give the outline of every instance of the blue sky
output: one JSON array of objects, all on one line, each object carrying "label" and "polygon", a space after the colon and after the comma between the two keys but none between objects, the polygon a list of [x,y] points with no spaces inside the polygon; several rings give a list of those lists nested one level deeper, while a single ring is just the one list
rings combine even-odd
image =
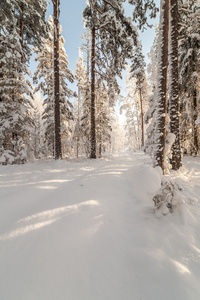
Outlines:
[{"label": "blue sky", "polygon": [[[63,30],[62,34],[65,39],[66,44],[65,45],[65,49],[68,56],[69,64],[70,62],[69,68],[75,72],[76,61],[78,58],[78,49],[81,45],[82,41],[80,36],[84,33],[82,17],[82,12],[86,5],[84,0],[70,0],[68,1],[64,0],[60,0],[61,5],[60,6],[60,22],[62,26]],[[143,33],[139,33],[141,38],[143,47],[143,51],[145,55],[149,52],[150,48],[152,45],[154,37],[154,29],[149,29]],[[132,15],[133,7],[127,3],[125,5],[126,13],[130,16]],[[47,19],[50,14],[53,14],[53,8],[51,0],[49,0],[50,3],[47,10]],[[32,59],[30,67],[32,74],[35,70],[36,66]],[[154,24],[158,22],[158,18],[153,21]],[[159,5],[159,0],[155,0],[158,7]]]}]

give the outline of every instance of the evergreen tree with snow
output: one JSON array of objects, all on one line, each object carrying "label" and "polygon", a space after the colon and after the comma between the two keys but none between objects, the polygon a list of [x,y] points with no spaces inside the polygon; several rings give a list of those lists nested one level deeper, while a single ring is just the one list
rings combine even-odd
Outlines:
[{"label": "evergreen tree with snow", "polygon": [[[78,97],[76,105],[75,121],[73,134],[72,139],[74,144],[76,141],[76,155],[78,159],[79,153],[82,154],[85,152],[87,156],[87,154],[89,150],[88,148],[89,138],[85,132],[83,120],[84,110],[87,105],[87,93],[89,92],[88,87],[89,87],[87,71],[84,62],[82,51],[79,48],[79,57],[76,63],[76,75],[78,91]],[[88,118],[89,113],[86,113],[86,118]]]},{"label": "evergreen tree with snow", "polygon": [[[1,140],[1,162],[5,164],[10,163],[20,163],[25,161],[26,157],[25,152],[21,150],[25,145],[25,140],[28,144],[32,122],[30,114],[30,110],[31,106],[30,97],[32,97],[32,86],[25,76],[30,74],[27,67],[23,62],[28,60],[23,50],[21,45],[19,36],[16,30],[16,26],[13,24],[9,29],[7,28],[8,33],[5,37],[2,33],[0,36],[0,64],[1,68],[0,72],[2,75],[0,78],[0,93],[1,97],[0,106],[0,124],[1,132],[0,130]],[[17,146],[19,142],[20,147]]]},{"label": "evergreen tree with snow", "polygon": [[125,115],[125,121],[124,125],[126,141],[126,145],[127,145],[130,151],[135,151],[141,149],[141,120],[139,116],[139,99],[137,94],[135,94],[135,80],[134,78],[130,79],[128,75],[127,77],[127,81],[126,86],[127,93],[126,97],[120,97],[120,114],[124,113]]},{"label": "evergreen tree with snow", "polygon": [[97,147],[97,153],[98,157],[101,157],[103,153],[111,149],[111,134],[112,130],[110,116],[112,107],[109,107],[109,96],[107,90],[108,89],[104,83],[99,79],[98,79],[96,87],[97,92],[96,97],[96,127]]},{"label": "evergreen tree with snow", "polygon": [[200,18],[200,5],[198,1],[192,1],[191,3],[183,2],[180,8],[180,12],[179,45],[179,74],[180,82],[181,104],[181,138],[183,146],[189,153],[197,154],[199,149],[199,133],[200,129],[197,120],[200,109],[198,102],[199,93],[200,69],[200,50],[199,52],[200,44],[200,30],[199,26]]},{"label": "evergreen tree with snow", "polygon": [[142,46],[141,42],[138,42],[138,44],[135,48],[133,54],[133,56],[131,62],[130,74],[130,78],[135,78],[136,82],[134,83],[136,84],[135,93],[138,93],[140,101],[140,105],[141,123],[141,142],[142,148],[144,145],[144,111],[145,101],[146,96],[148,93],[148,89],[145,70],[146,65],[142,51]]},{"label": "evergreen tree with snow", "polygon": [[[55,140],[54,129],[54,66],[53,43],[53,27],[54,29],[52,17],[50,17],[49,20],[50,31],[49,34],[49,38],[45,40],[42,51],[35,49],[35,50],[38,55],[35,60],[39,62],[34,77],[34,82],[38,84],[36,91],[40,90],[44,97],[44,109],[43,116],[45,128],[45,132],[46,142],[49,154],[54,155],[54,144]],[[67,57],[64,47],[65,41],[61,35],[59,39],[60,49],[60,54],[59,69],[60,75],[60,103],[61,125],[62,149],[66,156],[67,145],[67,141],[69,138],[71,133],[70,122],[73,118],[72,111],[72,105],[69,100],[74,94],[68,87],[67,81],[74,82],[74,76],[72,72],[68,68],[69,63]],[[62,31],[61,26],[60,28],[60,34]]]}]

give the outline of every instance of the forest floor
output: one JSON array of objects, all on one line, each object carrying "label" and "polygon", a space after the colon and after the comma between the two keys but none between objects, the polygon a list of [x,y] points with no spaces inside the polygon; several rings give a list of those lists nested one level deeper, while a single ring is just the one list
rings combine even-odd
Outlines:
[{"label": "forest floor", "polygon": [[152,199],[161,184],[158,172],[150,166],[151,159],[143,153],[130,154],[122,153],[109,158],[93,160],[66,161],[39,161],[22,165],[0,166],[0,300],[189,300],[200,300],[200,157],[185,157],[182,169],[177,172],[172,172],[169,178],[175,178],[183,190],[184,202],[174,212],[160,217],[156,217]]}]

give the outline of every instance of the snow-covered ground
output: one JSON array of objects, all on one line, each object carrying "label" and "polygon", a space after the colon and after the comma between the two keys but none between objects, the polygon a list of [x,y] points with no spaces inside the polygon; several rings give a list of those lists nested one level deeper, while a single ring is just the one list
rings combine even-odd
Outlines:
[{"label": "snow-covered ground", "polygon": [[0,300],[188,300],[200,300],[200,203],[192,200],[200,196],[200,157],[184,158],[184,165],[179,172],[171,174],[183,188],[183,194],[186,200],[181,210],[177,210],[172,214],[156,218],[151,197],[160,185],[160,178],[155,170],[150,167],[150,159],[142,153],[130,154],[124,153],[106,159],[75,161],[57,161],[28,163],[24,165],[0,166]]}]

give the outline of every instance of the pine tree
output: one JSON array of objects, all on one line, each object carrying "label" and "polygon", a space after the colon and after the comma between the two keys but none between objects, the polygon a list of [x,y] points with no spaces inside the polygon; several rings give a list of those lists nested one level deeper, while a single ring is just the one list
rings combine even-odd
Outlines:
[{"label": "pine tree", "polygon": [[180,143],[179,120],[179,116],[180,112],[179,105],[179,92],[178,79],[179,81],[178,72],[178,0],[170,0],[170,36],[169,34],[170,39],[169,60],[169,102],[170,128],[170,132],[174,135],[175,141],[172,145],[171,150],[171,157],[170,162],[173,170],[178,170],[181,165],[181,150]]},{"label": "pine tree", "polygon": [[[53,48],[54,42],[53,40],[54,28],[52,17],[49,17],[49,26],[50,28],[49,37],[44,43],[42,51],[35,49],[35,50],[38,55],[35,60],[39,62],[34,77],[34,82],[38,84],[37,90],[41,90],[41,93],[45,96],[44,103],[44,109],[43,116],[45,128],[46,143],[50,153],[53,155],[55,154],[54,149],[55,135],[54,126],[55,126],[54,113],[54,52]],[[60,50],[59,71],[60,75],[59,86],[59,91],[61,122],[61,129],[62,145],[63,153],[65,150],[65,142],[69,137],[71,129],[70,128],[70,122],[73,118],[72,113],[72,104],[68,99],[75,94],[69,89],[66,81],[73,82],[74,76],[72,72],[68,69],[69,62],[68,62],[64,47],[65,41],[61,35],[59,38]],[[60,25],[60,35],[62,31],[62,29]]]},{"label": "pine tree", "polygon": [[158,58],[159,63],[158,64],[158,93],[157,91],[158,98],[157,113],[156,136],[156,147],[154,157],[154,165],[160,166],[164,173],[165,167],[165,161],[166,157],[165,152],[166,130],[167,101],[168,69],[168,48],[169,26],[169,0],[161,0],[160,27],[160,45],[161,45]]},{"label": "pine tree", "polygon": [[53,46],[54,52],[54,127],[55,125],[54,134],[54,139],[55,149],[54,156],[55,154],[55,159],[60,159],[62,158],[61,139],[61,133],[60,102],[60,78],[59,57],[59,20],[60,10],[59,6],[60,4],[60,0],[53,0],[53,5],[54,31],[54,48]]}]

